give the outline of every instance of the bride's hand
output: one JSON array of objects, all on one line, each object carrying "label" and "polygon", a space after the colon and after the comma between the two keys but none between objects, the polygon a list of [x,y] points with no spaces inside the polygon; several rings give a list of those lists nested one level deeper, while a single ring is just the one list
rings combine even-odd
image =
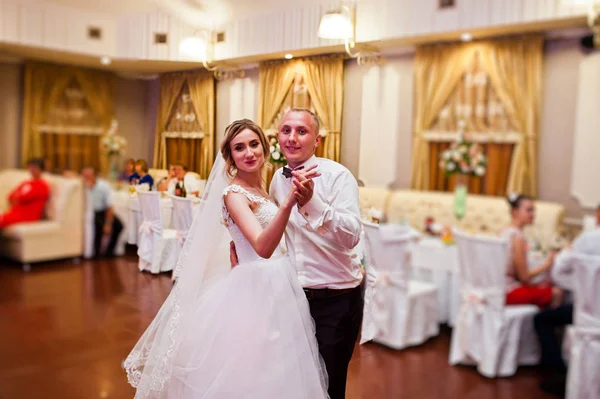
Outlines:
[{"label": "bride's hand", "polygon": [[[293,172],[292,184],[285,201],[282,205],[284,207],[292,207],[299,203],[299,199],[306,199],[308,190],[312,197],[312,179],[322,175],[316,170],[317,164],[304,170],[295,171]],[[309,197],[306,202],[311,198]]]},{"label": "bride's hand", "polygon": [[314,185],[313,178],[321,176],[321,175],[316,169],[316,165],[315,165],[305,170],[293,171],[293,183],[296,188],[295,197],[299,207],[306,205],[312,198],[314,191]]}]

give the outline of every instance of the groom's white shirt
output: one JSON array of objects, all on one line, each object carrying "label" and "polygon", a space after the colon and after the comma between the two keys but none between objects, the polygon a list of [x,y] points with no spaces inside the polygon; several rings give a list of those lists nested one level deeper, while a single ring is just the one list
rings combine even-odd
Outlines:
[{"label": "groom's white shirt", "polygon": [[[314,193],[312,199],[303,207],[292,212],[286,231],[286,243],[291,262],[296,268],[301,285],[305,288],[322,288],[341,289],[357,287],[362,279],[360,260],[353,250],[360,240],[361,226],[357,182],[351,173],[343,166],[333,161],[313,156],[302,165],[306,168],[316,164],[321,176],[314,179]],[[271,183],[270,194],[278,205],[286,198],[291,185],[291,179],[285,178],[281,169],[276,171]]]}]

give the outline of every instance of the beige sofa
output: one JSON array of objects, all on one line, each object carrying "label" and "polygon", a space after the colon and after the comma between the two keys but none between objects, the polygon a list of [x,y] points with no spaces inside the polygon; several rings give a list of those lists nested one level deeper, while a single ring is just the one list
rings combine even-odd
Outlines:
[{"label": "beige sofa", "polygon": [[[453,193],[429,191],[419,191],[405,190],[389,191],[385,189],[361,187],[359,192],[361,213],[362,219],[368,219],[368,211],[373,208],[383,211],[384,218],[392,224],[404,220],[419,229],[423,228],[426,217],[433,217],[436,223],[455,226],[470,232],[481,234],[499,234],[510,221],[509,207],[505,198],[476,195],[469,195],[467,201],[467,212],[463,219],[458,221],[453,214]],[[543,248],[548,248],[552,246],[558,234],[562,232],[565,209],[563,205],[549,202],[537,201],[535,224],[526,230],[528,235],[535,236]]]},{"label": "beige sofa", "polygon": [[[46,207],[46,217],[43,221],[17,224],[0,231],[0,254],[4,256],[26,264],[57,259],[81,256],[83,251],[83,194],[81,180],[46,174],[43,178],[49,183],[51,192],[49,201]],[[0,209],[8,209],[7,198],[9,193],[20,183],[29,178],[29,173],[25,170],[8,169],[0,171]]]}]

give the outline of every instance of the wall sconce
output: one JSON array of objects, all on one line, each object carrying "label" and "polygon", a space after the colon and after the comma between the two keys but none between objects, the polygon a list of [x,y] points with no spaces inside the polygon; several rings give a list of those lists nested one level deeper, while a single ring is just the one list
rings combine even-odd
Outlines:
[{"label": "wall sconce", "polygon": [[587,6],[588,8],[587,14],[588,18],[588,27],[592,30],[593,34],[593,43],[595,48],[600,48],[600,0],[563,0],[563,4],[570,6]]},{"label": "wall sconce", "polygon": [[352,58],[356,58],[359,65],[370,63],[378,64],[381,60],[381,54],[375,50],[371,49],[364,51],[352,52],[356,46],[355,35],[355,8],[351,9],[346,6],[341,6],[341,8],[324,14],[321,19],[318,32],[318,37],[325,39],[336,40],[344,40],[346,53]]},{"label": "wall sconce", "polygon": [[233,78],[241,78],[245,76],[244,70],[239,68],[233,67],[220,68],[216,65],[210,66],[214,53],[214,46],[215,42],[213,33],[206,31],[196,31],[193,36],[186,37],[180,41],[179,52],[181,57],[187,60],[194,61],[200,61],[205,69],[213,73],[214,77],[218,80],[223,80]]}]

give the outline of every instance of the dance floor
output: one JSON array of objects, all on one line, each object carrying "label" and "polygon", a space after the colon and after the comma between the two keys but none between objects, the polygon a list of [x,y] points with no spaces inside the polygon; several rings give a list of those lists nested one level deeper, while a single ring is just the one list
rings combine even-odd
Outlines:
[{"label": "dance floor", "polygon": [[[0,399],[54,399],[132,398],[135,392],[127,383],[121,364],[170,291],[172,283],[168,274],[157,276],[138,272],[136,256],[131,253],[124,257],[109,260],[72,262],[71,260],[34,265],[30,272],[23,272],[18,264],[0,260]],[[357,346],[350,366],[347,399],[410,398],[519,399],[552,399],[538,389],[539,371],[529,368],[522,369],[512,378],[490,380],[479,376],[472,367],[450,367],[447,362],[450,337],[449,330],[443,329],[442,334],[420,347],[402,351],[395,351],[373,344]]]}]

